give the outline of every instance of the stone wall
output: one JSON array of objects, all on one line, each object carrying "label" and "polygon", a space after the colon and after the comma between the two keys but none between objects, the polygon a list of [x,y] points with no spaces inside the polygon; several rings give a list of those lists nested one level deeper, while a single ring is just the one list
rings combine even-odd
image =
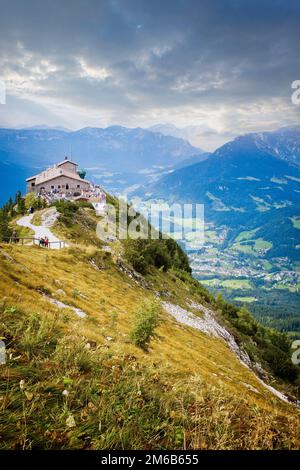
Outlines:
[{"label": "stone wall", "polygon": [[89,190],[89,183],[83,180],[78,180],[72,179],[62,175],[58,177],[35,186],[29,189],[32,191],[39,192],[43,188],[46,192],[50,192],[54,190],[60,192],[70,191],[74,192],[80,192],[83,190]]}]

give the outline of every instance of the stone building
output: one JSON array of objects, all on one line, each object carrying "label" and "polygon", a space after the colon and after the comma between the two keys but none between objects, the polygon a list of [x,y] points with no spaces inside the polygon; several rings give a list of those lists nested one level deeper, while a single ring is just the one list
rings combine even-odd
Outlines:
[{"label": "stone building", "polygon": [[39,195],[48,194],[64,194],[67,196],[78,196],[90,190],[90,185],[89,181],[82,179],[78,173],[78,165],[74,162],[66,157],[65,160],[50,168],[36,175],[26,179],[27,187],[27,192],[34,192]]}]

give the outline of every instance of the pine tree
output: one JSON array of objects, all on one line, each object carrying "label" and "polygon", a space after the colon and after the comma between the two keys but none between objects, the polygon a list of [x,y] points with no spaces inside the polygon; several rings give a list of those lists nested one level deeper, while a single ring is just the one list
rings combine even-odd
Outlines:
[{"label": "pine tree", "polygon": [[18,205],[21,198],[21,192],[22,191],[18,190],[15,195],[15,198],[14,205]]},{"label": "pine tree", "polygon": [[11,236],[12,232],[11,228],[9,226],[9,219],[8,214],[6,210],[0,209],[0,241],[8,241],[9,237]]},{"label": "pine tree", "polygon": [[8,203],[8,211],[11,212],[13,208],[13,202],[12,197],[10,197]]},{"label": "pine tree", "polygon": [[24,214],[26,213],[26,209],[25,200],[24,198],[19,198],[17,206],[17,210],[18,214]]}]

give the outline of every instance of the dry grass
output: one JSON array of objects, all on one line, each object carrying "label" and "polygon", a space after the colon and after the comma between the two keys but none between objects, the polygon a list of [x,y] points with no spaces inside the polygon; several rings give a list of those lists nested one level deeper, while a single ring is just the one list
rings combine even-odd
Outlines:
[{"label": "dry grass", "polygon": [[[158,285],[172,294],[170,300],[184,306],[191,300],[200,301],[199,295],[194,293],[173,273],[165,274],[157,272],[147,278],[153,287],[149,289],[142,288],[119,270],[109,255],[89,246],[78,245],[61,251],[48,251],[35,247],[16,247],[2,244],[0,248],[1,335],[7,339],[12,357],[6,366],[1,368],[1,448],[85,448],[106,449],[171,448],[248,449],[299,448],[299,413],[295,408],[282,402],[262,386],[253,373],[241,364],[224,342],[178,324],[164,312],[147,353],[130,342],[130,333],[136,309],[145,299],[153,299]],[[60,309],[48,300],[49,295],[88,314],[85,319],[78,318],[71,309]],[[25,381],[24,389],[20,390],[20,379]],[[65,388],[69,395],[62,395]]]}]

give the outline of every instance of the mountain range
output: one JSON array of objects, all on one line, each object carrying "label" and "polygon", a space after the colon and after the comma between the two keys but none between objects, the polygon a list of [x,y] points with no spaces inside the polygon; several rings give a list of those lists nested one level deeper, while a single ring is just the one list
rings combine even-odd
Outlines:
[{"label": "mountain range", "polygon": [[190,255],[194,276],[216,293],[222,294],[225,298],[239,305],[247,304],[251,310],[263,323],[289,333],[293,337],[300,337],[299,307],[300,277],[300,128],[282,128],[274,132],[254,133],[241,136],[220,147],[205,160],[194,164],[176,169],[152,184],[136,191],[137,200],[141,199],[146,206],[154,200],[174,202],[203,204],[205,223],[204,246],[196,248],[190,235],[182,241]]},{"label": "mountain range", "polygon": [[[300,251],[296,247],[299,242],[299,232],[291,220],[299,216],[300,192],[300,129],[281,129],[277,132],[269,133],[250,134],[239,137],[218,149],[204,161],[174,171],[163,177],[145,190],[148,197],[162,197],[172,201],[192,202],[204,204],[207,221],[226,226],[229,230],[227,241],[230,240],[242,230],[251,230],[269,226],[268,236],[274,247],[269,252],[270,256],[276,254],[282,256],[286,255],[288,246],[288,251],[292,253],[295,258],[300,259]],[[285,221],[285,228],[281,230],[281,236],[285,233],[286,238],[284,243],[277,244],[278,237],[273,223],[274,219]]]},{"label": "mountain range", "polygon": [[0,161],[5,167],[1,195],[1,204],[17,189],[25,190],[25,177],[59,161],[63,159],[65,155],[71,155],[74,160],[87,169],[87,177],[97,183],[101,183],[111,190],[117,192],[127,186],[137,183],[145,182],[151,176],[156,174],[160,175],[174,166],[179,165],[187,159],[202,152],[186,141],[172,136],[165,136],[160,133],[154,132],[140,128],[132,129],[119,126],[111,126],[105,129],[97,128],[86,128],[75,131],[38,126],[37,128],[21,129],[0,129]]}]

